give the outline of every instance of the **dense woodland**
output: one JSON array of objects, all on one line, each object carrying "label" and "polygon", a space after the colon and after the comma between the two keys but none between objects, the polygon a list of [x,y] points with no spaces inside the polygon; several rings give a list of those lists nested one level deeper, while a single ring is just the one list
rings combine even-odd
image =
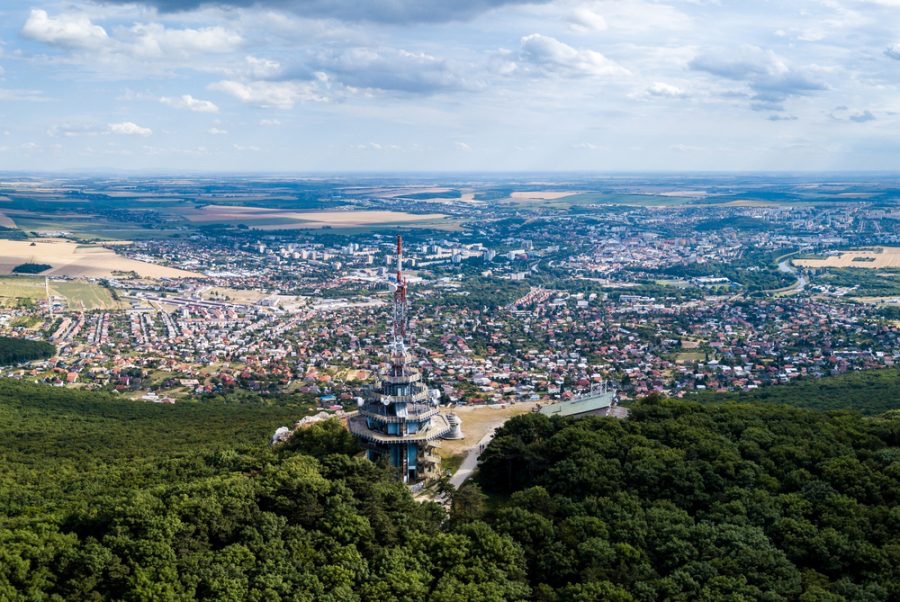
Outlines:
[{"label": "dense woodland", "polygon": [[515,419],[502,428],[482,458],[480,483],[500,501],[488,517],[495,529],[516,541],[524,551],[530,584],[538,600],[897,600],[900,594],[900,411],[869,419],[852,412],[824,413],[787,407],[741,404],[701,404],[650,398],[637,405],[627,421],[597,418],[565,423],[536,414]]},{"label": "dense woodland", "polygon": [[162,406],[0,380],[0,600],[399,600],[476,601],[527,600],[890,600],[900,598],[900,415],[864,417],[854,412],[825,412],[762,404],[708,404],[652,399],[636,404],[628,421],[600,418],[569,422],[530,414],[508,422],[485,453],[479,482],[452,493],[449,513],[436,503],[418,503],[385,469],[356,457],[357,445],[336,421],[323,423],[274,451],[266,443],[271,432],[309,408],[220,403]]},{"label": "dense woodland", "polygon": [[55,345],[42,341],[35,341],[27,339],[0,336],[0,365],[6,365],[52,357],[56,352]]},{"label": "dense woodland", "polygon": [[775,403],[820,410],[832,410],[851,409],[864,415],[877,415],[893,409],[900,409],[900,368],[888,368],[886,369],[855,371],[828,378],[807,378],[795,381],[789,384],[763,387],[749,391],[730,393],[703,392],[694,396],[697,400],[715,403],[734,401],[739,402],[756,402]]}]

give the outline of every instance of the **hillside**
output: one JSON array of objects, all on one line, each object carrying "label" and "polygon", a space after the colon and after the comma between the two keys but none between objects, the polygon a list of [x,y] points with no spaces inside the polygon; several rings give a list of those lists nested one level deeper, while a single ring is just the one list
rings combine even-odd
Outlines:
[{"label": "hillside", "polygon": [[0,515],[42,514],[72,501],[78,502],[119,489],[146,487],[215,473],[215,458],[263,448],[276,427],[290,424],[309,413],[309,405],[275,405],[224,403],[185,403],[162,405],[124,399],[112,395],[38,385],[7,379],[0,380],[0,485]]},{"label": "hillside", "polygon": [[699,404],[648,399],[634,408],[629,420],[589,419],[567,423],[534,414],[507,422],[482,457],[480,481],[497,505],[491,519],[496,529],[514,539],[523,548],[533,589],[544,600],[896,600],[900,593],[900,513],[900,414],[874,419],[852,414],[828,414],[780,406]]},{"label": "hillside", "polygon": [[472,484],[455,493],[449,514],[435,503],[419,503],[383,469],[354,456],[355,444],[337,423],[320,423],[288,446],[270,451],[266,437],[303,408],[215,403],[160,406],[0,380],[0,600],[122,600],[499,601],[678,600],[889,600],[898,598],[900,470],[900,421],[895,417],[866,418],[854,413],[830,414],[772,405],[704,404],[650,399],[636,405],[629,421],[601,418],[570,422],[532,414],[510,420],[485,452],[480,481],[491,496],[487,498]]}]

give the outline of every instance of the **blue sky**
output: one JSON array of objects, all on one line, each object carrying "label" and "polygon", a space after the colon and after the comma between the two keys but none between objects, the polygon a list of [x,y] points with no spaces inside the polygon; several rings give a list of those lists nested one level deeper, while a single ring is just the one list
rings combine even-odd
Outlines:
[{"label": "blue sky", "polygon": [[339,171],[898,170],[900,161],[900,0],[750,1],[572,0],[530,3],[513,0],[273,0],[107,2],[0,0],[0,170],[125,169],[280,171]]}]

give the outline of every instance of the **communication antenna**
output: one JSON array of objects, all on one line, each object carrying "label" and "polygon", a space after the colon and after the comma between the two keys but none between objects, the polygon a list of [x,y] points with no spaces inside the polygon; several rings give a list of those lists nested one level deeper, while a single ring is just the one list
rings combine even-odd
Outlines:
[{"label": "communication antenna", "polygon": [[407,305],[407,284],[402,272],[403,254],[402,237],[398,234],[396,243],[397,261],[396,281],[397,285],[394,294],[393,321],[392,326],[394,343],[403,343],[406,335]]},{"label": "communication antenna", "polygon": [[49,285],[49,277],[45,277],[45,288],[48,308],[50,320],[52,321],[54,317],[53,312],[53,308]]}]

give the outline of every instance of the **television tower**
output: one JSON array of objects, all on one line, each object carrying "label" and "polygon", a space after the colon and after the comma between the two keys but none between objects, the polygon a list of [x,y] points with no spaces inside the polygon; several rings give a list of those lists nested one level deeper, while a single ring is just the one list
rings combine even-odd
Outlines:
[{"label": "television tower", "polygon": [[403,275],[402,269],[403,259],[403,251],[402,236],[398,235],[396,243],[397,260],[396,281],[396,286],[394,292],[392,324],[392,338],[391,347],[394,355],[405,355],[406,351],[407,306],[407,283]]},{"label": "television tower", "polygon": [[393,295],[391,338],[388,346],[390,357],[388,369],[381,372],[373,386],[367,390],[357,415],[351,417],[348,422],[349,430],[366,445],[368,458],[373,461],[382,460],[394,469],[403,482],[412,484],[437,475],[439,459],[433,452],[433,441],[450,434],[453,429],[447,417],[439,412],[418,369],[409,365],[410,357],[407,348],[407,282],[402,272],[403,254],[402,238],[397,236],[397,250],[396,283],[392,283]]}]

